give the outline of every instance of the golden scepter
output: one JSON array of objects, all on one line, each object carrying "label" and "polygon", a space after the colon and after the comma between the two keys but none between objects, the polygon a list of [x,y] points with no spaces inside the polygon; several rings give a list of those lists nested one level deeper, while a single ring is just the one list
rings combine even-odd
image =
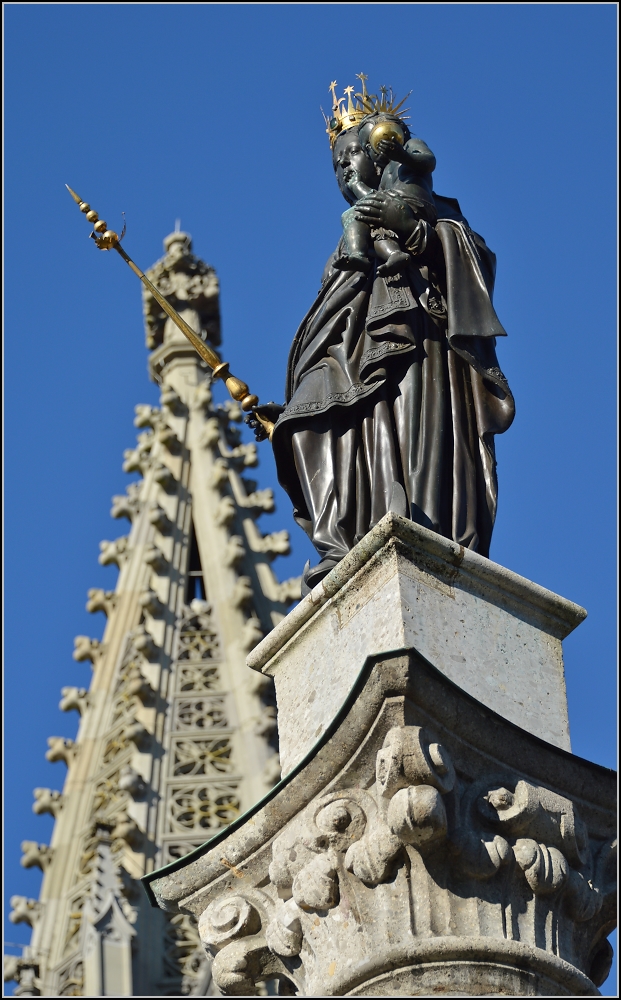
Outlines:
[{"label": "golden scepter", "polygon": [[228,390],[233,399],[240,403],[242,410],[253,413],[253,418],[261,424],[270,440],[274,429],[274,423],[257,412],[259,398],[250,392],[247,384],[229,373],[229,364],[221,361],[216,352],[209,347],[182,318],[123,249],[120,242],[125,232],[125,228],[120,237],[113,231],[107,229],[107,223],[99,218],[98,213],[74,191],[65,184],[72,197],[86,217],[87,221],[94,224],[94,232],[90,234],[99,249],[105,250],[115,249],[139,278],[167,314],[190,342],[199,355],[212,371],[212,379],[223,379]]}]

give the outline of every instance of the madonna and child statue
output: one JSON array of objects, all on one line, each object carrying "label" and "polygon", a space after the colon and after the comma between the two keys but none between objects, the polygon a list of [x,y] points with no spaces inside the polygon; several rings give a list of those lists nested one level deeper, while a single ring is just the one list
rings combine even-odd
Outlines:
[{"label": "madonna and child statue", "polygon": [[[342,238],[325,266],[320,291],[297,331],[289,354],[284,405],[266,404],[258,412],[275,423],[272,440],[279,480],[293,503],[295,520],[309,536],[319,556],[319,564],[305,568],[303,588],[307,594],[390,510],[487,557],[498,503],[494,437],[508,429],[514,417],[514,399],[496,358],[496,338],[506,335],[492,304],[496,256],[470,227],[455,198],[438,195],[432,187],[436,158],[425,142],[410,131],[402,107],[384,87],[378,96],[367,92],[365,75],[360,74],[360,94],[348,87],[339,99],[332,83],[333,109],[326,123],[337,183],[349,207],[342,214]],[[250,418],[258,438],[265,436],[262,426]]]}]

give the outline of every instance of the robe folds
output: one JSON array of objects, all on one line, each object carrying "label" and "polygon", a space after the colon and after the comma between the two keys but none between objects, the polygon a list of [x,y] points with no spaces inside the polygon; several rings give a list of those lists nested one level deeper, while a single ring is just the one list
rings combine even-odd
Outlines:
[{"label": "robe folds", "polygon": [[441,249],[442,267],[431,269],[414,256],[401,274],[382,278],[374,267],[370,273],[337,271],[332,265],[340,246],[327,264],[321,290],[294,338],[288,362],[285,410],[278,419],[272,440],[279,480],[293,502],[295,520],[305,529],[323,560],[339,561],[390,509],[394,482],[404,488],[409,518],[487,557],[498,502],[494,436],[508,429],[514,417],[514,399],[496,358],[496,337],[506,335],[492,304],[496,257],[467,224],[455,200],[435,196],[439,219],[435,228]]}]

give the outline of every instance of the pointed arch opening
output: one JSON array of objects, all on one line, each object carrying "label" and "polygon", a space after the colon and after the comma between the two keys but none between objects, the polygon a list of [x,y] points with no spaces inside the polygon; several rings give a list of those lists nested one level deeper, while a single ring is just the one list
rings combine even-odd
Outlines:
[{"label": "pointed arch opening", "polygon": [[188,606],[194,599],[206,600],[207,596],[199,550],[198,546],[193,522],[192,521],[187,576],[185,602]]}]

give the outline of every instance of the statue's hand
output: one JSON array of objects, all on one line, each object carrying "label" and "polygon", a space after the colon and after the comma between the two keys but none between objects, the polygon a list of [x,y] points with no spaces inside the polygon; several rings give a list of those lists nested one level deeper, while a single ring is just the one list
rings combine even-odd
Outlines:
[{"label": "statue's hand", "polygon": [[254,432],[255,438],[258,442],[265,440],[268,436],[267,432],[263,424],[259,421],[258,415],[274,424],[286,407],[271,401],[270,402],[253,408],[252,412],[245,417],[245,421]]},{"label": "statue's hand", "polygon": [[412,256],[421,256],[426,250],[431,238],[435,234],[433,230],[426,221],[420,220],[416,223],[407,243],[407,248]]},{"label": "statue's hand", "polygon": [[343,172],[343,179],[348,185],[360,179],[360,173],[352,166],[348,166]]},{"label": "statue's hand", "polygon": [[401,163],[405,163],[408,162],[408,156],[401,144],[393,140],[384,139],[379,142],[378,147],[379,152],[383,154],[387,159]]},{"label": "statue's hand", "polygon": [[356,205],[356,218],[374,227],[392,230],[399,236],[406,239],[410,236],[416,226],[416,219],[413,212],[407,204],[397,197],[393,197],[382,191],[378,191],[367,196]]}]

